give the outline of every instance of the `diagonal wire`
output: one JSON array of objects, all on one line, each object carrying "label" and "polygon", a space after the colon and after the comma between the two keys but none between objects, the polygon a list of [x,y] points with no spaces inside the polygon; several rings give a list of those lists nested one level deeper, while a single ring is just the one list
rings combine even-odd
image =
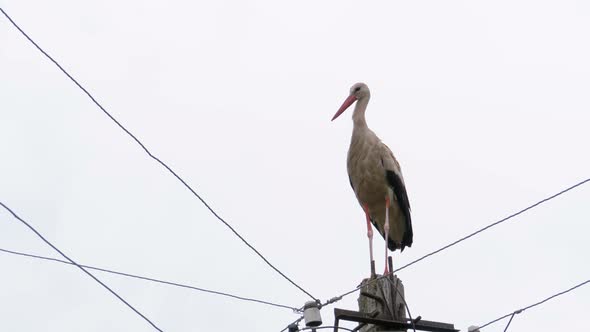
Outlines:
[{"label": "diagonal wire", "polygon": [[563,194],[590,181],[590,178],[587,178],[555,194],[541,200],[527,207],[504,218],[486,226],[476,231],[453,242],[443,247],[425,255],[397,269],[392,272],[396,272],[404,269],[420,261],[438,253],[461,242],[470,238],[492,227],[502,223],[519,215],[538,206]]},{"label": "diagonal wire", "polygon": [[304,289],[288,277],[271,263],[256,249],[246,240],[228,223],[212,209],[206,201],[186,182],[164,162],[150,152],[146,146],[107,111],[90,93],[55,60],[34,41],[22,30],[1,7],[0,10],[16,29],[44,55],[52,62],[76,85],[91,99],[93,103],[97,106],[121,129],[129,136],[153,159],[167,170],[191,192],[194,196],[198,198],[213,215],[227,227],[245,244],[252,250],[268,265],[293,285],[310,297],[317,301],[317,299]]},{"label": "diagonal wire", "polygon": [[506,332],[508,329],[514,317],[517,313],[518,312],[513,312],[504,330],[504,332]]},{"label": "diagonal wire", "polygon": [[[500,220],[499,220],[484,227],[447,245],[425,255],[397,269],[388,274],[380,276],[366,283],[365,285],[376,282],[379,280],[404,269],[427,258],[451,247],[476,235],[492,227],[507,221],[521,214],[570,191],[589,182],[590,182],[590,178],[588,178],[579,182],[533,204]],[[322,304],[322,307],[338,301],[342,298],[351,294],[361,289],[362,285],[360,285],[353,289],[329,300]],[[508,315],[502,318],[510,316]]]},{"label": "diagonal wire", "polygon": [[[173,282],[137,275],[103,268],[81,264],[79,265],[85,268],[117,275],[163,284],[209,293],[228,297],[240,300],[264,304],[281,308],[289,309],[298,312],[298,308],[257,299],[244,297],[218,291],[206,289],[189,285]],[[70,265],[75,265],[67,261],[49,257],[15,251],[0,248],[0,252],[44,260],[62,263]]]},{"label": "diagonal wire", "polygon": [[14,217],[20,221],[32,231],[47,244],[65,258],[72,264],[76,266],[93,279],[105,288],[116,297],[136,313],[140,316],[158,331],[164,332],[159,328],[151,321],[124,299],[109,287],[92,274],[86,269],[71,259],[59,249],[50,242],[34,228],[28,223],[20,217],[7,206],[4,203],[0,202],[0,205],[6,209]]},{"label": "diagonal wire", "polygon": [[[554,298],[558,297],[574,290],[586,284],[590,283],[590,279],[587,280],[568,289],[555,294],[548,297],[538,302],[532,304],[521,309],[519,309],[495,319],[479,327],[480,330],[492,324],[504,319],[508,317],[514,316],[515,314],[519,314],[527,310],[540,305]],[[505,327],[507,328],[509,324]]]},{"label": "diagonal wire", "polygon": [[404,296],[402,294],[398,289],[399,279],[396,278],[396,282],[395,283],[390,279],[392,278],[387,278],[390,284],[391,288],[394,288],[396,292],[400,297],[402,300],[407,311],[410,322],[411,322],[413,331],[416,332],[415,323],[414,319],[413,319],[411,314],[410,309],[406,301]]}]

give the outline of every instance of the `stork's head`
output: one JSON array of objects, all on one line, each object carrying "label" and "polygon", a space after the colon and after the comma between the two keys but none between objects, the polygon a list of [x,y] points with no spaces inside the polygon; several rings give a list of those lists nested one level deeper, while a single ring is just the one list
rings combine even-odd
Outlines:
[{"label": "stork's head", "polygon": [[333,117],[332,121],[342,114],[346,109],[352,105],[355,101],[364,99],[370,97],[370,92],[367,85],[364,83],[355,83],[350,89],[350,93],[347,99],[343,103],[342,105]]}]

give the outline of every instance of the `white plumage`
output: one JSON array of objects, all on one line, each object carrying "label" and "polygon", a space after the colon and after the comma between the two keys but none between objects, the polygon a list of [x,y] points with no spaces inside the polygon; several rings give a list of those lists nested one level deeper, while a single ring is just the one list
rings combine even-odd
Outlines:
[{"label": "white plumage", "polygon": [[370,97],[370,91],[365,83],[357,83],[351,87],[349,96],[335,115],[332,120],[334,120],[356,101],[353,117],[353,131],[347,161],[348,172],[350,183],[360,204],[367,216],[368,235],[370,243],[370,252],[372,261],[372,231],[370,221],[387,241],[387,247],[391,250],[402,249],[411,246],[413,239],[409,201],[400,167],[392,152],[368,127],[365,118],[365,113]]}]

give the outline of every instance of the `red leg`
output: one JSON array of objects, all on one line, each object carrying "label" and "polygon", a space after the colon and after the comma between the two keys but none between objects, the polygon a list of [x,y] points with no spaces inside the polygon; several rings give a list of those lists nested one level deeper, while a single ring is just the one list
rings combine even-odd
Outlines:
[{"label": "red leg", "polygon": [[[363,207],[366,217],[367,227],[367,236],[369,240],[370,261],[371,265],[372,267],[374,263],[373,254],[373,246],[372,241],[373,237],[373,233],[368,207],[365,203]],[[374,273],[373,269],[372,268],[371,275],[371,277]]]},{"label": "red leg", "polygon": [[390,228],[389,221],[389,211],[390,203],[389,194],[385,199],[385,222],[384,226],[385,240],[385,266],[384,275],[385,275],[389,274],[387,257],[388,259],[388,246],[389,226]]}]

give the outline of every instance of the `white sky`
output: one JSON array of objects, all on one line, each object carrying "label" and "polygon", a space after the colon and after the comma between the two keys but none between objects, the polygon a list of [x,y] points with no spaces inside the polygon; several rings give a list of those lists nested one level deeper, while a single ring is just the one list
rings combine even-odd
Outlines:
[{"label": "white sky", "polygon": [[[347,180],[345,161],[352,125],[349,112],[334,122],[329,121],[355,81],[365,81],[372,90],[367,123],[393,150],[402,166],[413,212],[414,245],[393,259],[397,267],[589,176],[590,3],[586,1],[300,1],[282,4],[276,1],[17,1],[0,2],[25,31],[70,71],[105,107],[193,186],[235,228],[290,277],[323,301],[355,287],[369,273],[365,220]],[[0,24],[0,198],[73,258],[83,263],[299,306],[308,298],[269,268],[207,211],[195,198],[116,127],[90,100],[1,17]],[[590,278],[588,248],[590,187],[585,186],[401,272],[413,315],[454,324],[461,329],[483,323]],[[0,253],[0,329],[8,331],[153,331],[149,325],[93,281],[73,267]],[[100,273],[95,273],[165,331],[278,331],[298,316],[286,310]],[[510,326],[512,331],[586,330],[590,291],[588,286],[516,317]],[[2,209],[0,213],[0,247],[57,257],[48,247]],[[356,293],[335,304],[335,308],[356,309]],[[383,241],[376,237],[377,269],[382,270]],[[322,310],[325,324],[333,324],[332,307]],[[503,331],[505,320],[484,331]]]}]

